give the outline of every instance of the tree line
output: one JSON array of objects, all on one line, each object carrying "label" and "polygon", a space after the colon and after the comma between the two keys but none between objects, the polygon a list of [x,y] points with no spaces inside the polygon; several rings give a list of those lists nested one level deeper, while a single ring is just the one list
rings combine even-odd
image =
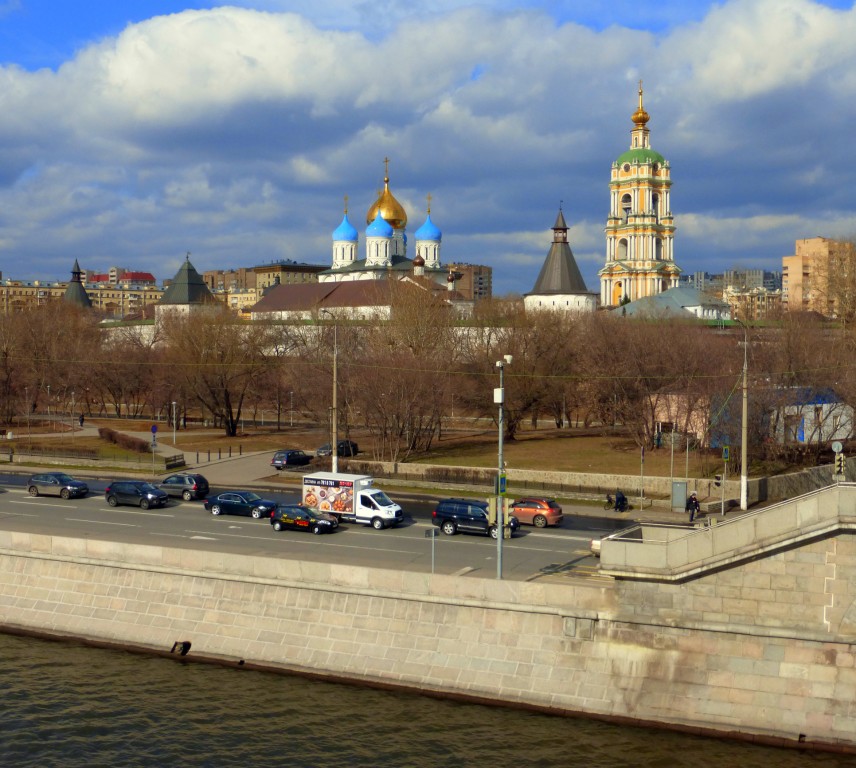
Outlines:
[{"label": "tree line", "polygon": [[0,416],[6,425],[20,424],[29,412],[170,419],[206,418],[233,436],[243,420],[273,414],[285,425],[291,413],[328,426],[331,411],[334,351],[337,363],[338,431],[343,438],[354,428],[370,432],[376,459],[399,462],[428,451],[452,416],[497,419],[494,390],[499,384],[496,362],[511,354],[514,361],[505,368],[505,438],[512,441],[526,423],[548,419],[557,427],[619,424],[641,447],[655,447],[666,433],[694,434],[699,443],[739,445],[744,356],[749,374],[749,445],[752,458],[767,458],[789,451],[816,455],[829,446],[808,439],[797,445],[776,441],[777,420],[786,419],[797,392],[834,392],[844,405],[856,402],[856,385],[851,381],[854,335],[849,326],[830,325],[815,317],[793,314],[770,326],[710,325],[690,319],[625,317],[617,312],[592,313],[524,312],[520,300],[492,300],[478,304],[472,317],[463,320],[442,303],[411,290],[392,301],[390,317],[358,322],[348,312],[332,310],[295,322],[249,322],[220,309],[168,314],[157,324],[106,327],[97,315],[59,302],[0,317]]}]

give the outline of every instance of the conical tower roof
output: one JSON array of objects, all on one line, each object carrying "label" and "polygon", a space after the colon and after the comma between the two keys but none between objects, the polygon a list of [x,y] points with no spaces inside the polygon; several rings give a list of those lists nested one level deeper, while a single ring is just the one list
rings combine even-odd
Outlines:
[{"label": "conical tower roof", "polygon": [[63,296],[64,302],[84,308],[92,308],[92,303],[81,281],[82,272],[76,259],[72,271],[72,277]]},{"label": "conical tower roof", "polygon": [[567,232],[568,228],[560,207],[553,229],[554,235],[552,244],[535,284],[530,294],[576,294],[589,293],[567,240]]},{"label": "conical tower roof", "polygon": [[189,260],[189,252],[184,262],[171,283],[165,291],[159,303],[161,305],[195,305],[209,303],[216,301],[201,276],[195,269]]}]

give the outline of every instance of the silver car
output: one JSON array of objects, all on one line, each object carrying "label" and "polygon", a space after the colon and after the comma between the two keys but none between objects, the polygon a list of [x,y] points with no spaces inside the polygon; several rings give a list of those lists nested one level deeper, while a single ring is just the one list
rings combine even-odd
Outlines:
[{"label": "silver car", "polygon": [[49,472],[33,475],[28,482],[28,493],[34,497],[41,495],[52,495],[67,499],[75,497],[83,497],[87,495],[89,490],[86,483],[74,479],[70,476],[61,472]]}]

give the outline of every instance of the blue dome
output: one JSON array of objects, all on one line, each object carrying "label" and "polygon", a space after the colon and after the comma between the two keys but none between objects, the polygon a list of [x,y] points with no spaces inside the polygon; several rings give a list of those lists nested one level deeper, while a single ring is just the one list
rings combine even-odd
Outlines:
[{"label": "blue dome", "polygon": [[429,213],[424,224],[416,231],[415,236],[417,241],[423,240],[441,242],[442,234],[441,232],[432,221]]},{"label": "blue dome", "polygon": [[378,237],[391,238],[394,232],[393,228],[381,215],[380,210],[379,209],[373,222],[366,228],[366,237]]},{"label": "blue dome", "polygon": [[358,233],[357,231],[350,222],[346,212],[342,221],[338,228],[333,232],[332,237],[333,241],[343,241],[356,242],[358,239]]}]

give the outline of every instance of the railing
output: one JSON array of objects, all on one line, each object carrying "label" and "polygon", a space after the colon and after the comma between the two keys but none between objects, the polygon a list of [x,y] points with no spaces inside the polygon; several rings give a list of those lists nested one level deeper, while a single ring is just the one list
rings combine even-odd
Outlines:
[{"label": "railing", "polygon": [[626,578],[655,576],[667,580],[684,579],[704,571],[842,529],[856,530],[856,484],[841,484],[811,492],[772,506],[758,509],[726,519],[711,518],[700,526],[636,525],[601,540],[601,571],[606,574]]}]

